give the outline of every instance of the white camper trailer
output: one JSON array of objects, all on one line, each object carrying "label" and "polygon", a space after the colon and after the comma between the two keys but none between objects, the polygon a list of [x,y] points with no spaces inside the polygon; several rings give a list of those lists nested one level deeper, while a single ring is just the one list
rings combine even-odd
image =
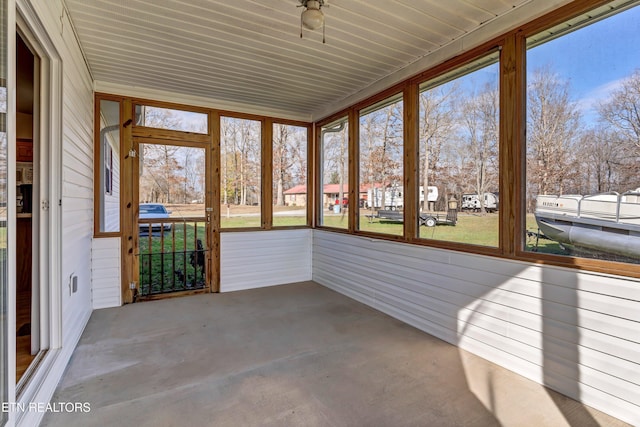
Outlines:
[{"label": "white camper trailer", "polygon": [[[367,208],[372,208],[396,210],[402,209],[404,204],[403,193],[403,187],[398,186],[396,187],[388,187],[385,189],[375,187],[377,188],[368,189],[367,194]],[[384,206],[382,206],[383,202],[383,190],[384,192]]]},{"label": "white camper trailer", "polygon": [[[393,209],[402,209],[404,202],[403,189],[402,185],[397,187],[389,187],[385,190],[384,207],[382,205],[382,194],[383,190],[379,188],[368,189],[367,195],[366,208]],[[427,201],[435,203],[438,199],[438,188],[434,186],[427,186]],[[424,186],[420,186],[420,192],[419,201],[422,202],[425,200]]]},{"label": "white camper trailer", "polygon": [[[438,188],[434,186],[428,186],[427,189],[427,202],[433,202],[435,203],[438,199],[439,194],[438,192]],[[420,202],[424,202],[425,198],[424,186],[420,186],[420,195],[419,200]]]},{"label": "white camper trailer", "polygon": [[[481,209],[480,196],[477,194],[463,194],[461,204],[461,210],[470,210],[476,212]],[[488,193],[484,193],[484,207],[487,212],[494,212],[498,210],[498,197],[496,194],[487,192]]]}]

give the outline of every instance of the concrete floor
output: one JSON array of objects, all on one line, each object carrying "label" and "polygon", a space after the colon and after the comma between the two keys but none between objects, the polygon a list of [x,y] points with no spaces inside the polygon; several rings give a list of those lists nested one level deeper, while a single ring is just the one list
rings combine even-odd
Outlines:
[{"label": "concrete floor", "polygon": [[369,426],[622,426],[626,424],[576,402],[316,284],[309,282],[226,294],[203,295],[148,302],[94,312],[68,368],[54,396],[53,402],[89,402],[90,413],[47,413],[44,426]]}]

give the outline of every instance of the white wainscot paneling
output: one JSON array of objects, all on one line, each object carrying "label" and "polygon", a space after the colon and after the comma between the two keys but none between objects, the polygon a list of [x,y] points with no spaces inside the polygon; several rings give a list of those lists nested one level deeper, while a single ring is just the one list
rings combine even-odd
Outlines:
[{"label": "white wainscot paneling", "polygon": [[640,282],[634,279],[534,264],[315,230],[313,237],[313,280],[364,303],[433,335],[634,425],[640,424]]},{"label": "white wainscot paneling", "polygon": [[296,229],[294,230],[278,230],[251,232],[221,232],[221,292],[235,291],[311,280],[311,257],[312,229]]},{"label": "white wainscot paneling", "polygon": [[117,307],[121,305],[121,262],[120,237],[114,238],[93,238],[92,261],[92,295],[93,309],[113,307]]}]

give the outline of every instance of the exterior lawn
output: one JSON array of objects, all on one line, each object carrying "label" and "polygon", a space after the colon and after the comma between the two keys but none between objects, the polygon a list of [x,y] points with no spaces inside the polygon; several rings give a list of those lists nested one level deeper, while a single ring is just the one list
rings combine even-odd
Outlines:
[{"label": "exterior lawn", "polygon": [[[202,247],[206,249],[205,222],[175,223],[171,231],[147,233],[140,233],[140,291],[144,295],[202,288],[205,281],[204,258],[206,254],[197,247],[197,240],[201,241]],[[498,247],[498,233],[499,217],[498,213],[486,214],[459,213],[456,226],[438,225],[434,227],[419,226],[420,238],[428,240],[449,241],[491,247]],[[526,249],[536,252],[569,255],[567,251],[556,242],[542,238],[536,239],[537,227],[534,216],[530,213],[527,217],[527,231],[534,233],[525,237]],[[360,230],[377,233],[399,236],[403,235],[403,223],[376,219],[370,222],[366,215],[371,212],[363,209],[360,219]],[[300,226],[306,224],[306,213],[302,208],[299,215],[284,215],[274,217],[274,226]],[[225,219],[224,225],[225,229],[255,227],[258,222],[255,217],[241,216],[233,216]],[[347,228],[347,215],[329,213],[323,216],[324,226],[343,229]],[[443,218],[445,214],[441,213],[439,217]]]}]

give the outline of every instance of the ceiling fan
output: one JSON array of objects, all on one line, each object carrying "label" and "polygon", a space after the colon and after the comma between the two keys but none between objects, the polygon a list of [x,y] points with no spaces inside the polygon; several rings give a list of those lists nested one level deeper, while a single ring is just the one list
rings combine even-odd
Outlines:
[{"label": "ceiling fan", "polygon": [[301,15],[301,22],[300,37],[303,38],[302,28],[303,26],[308,29],[313,30],[318,29],[321,25],[323,29],[323,43],[325,43],[325,24],[324,15],[321,9],[326,4],[326,0],[297,0],[301,3],[297,6],[306,8]]}]

